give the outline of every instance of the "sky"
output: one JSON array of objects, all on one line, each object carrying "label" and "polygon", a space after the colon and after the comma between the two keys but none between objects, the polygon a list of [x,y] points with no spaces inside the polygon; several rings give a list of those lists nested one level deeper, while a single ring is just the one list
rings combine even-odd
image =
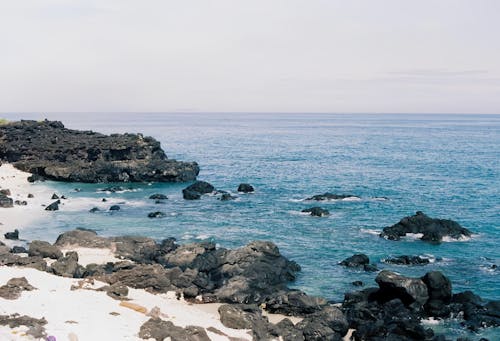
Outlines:
[{"label": "sky", "polygon": [[500,0],[348,0],[133,0],[0,0],[0,112],[282,112],[377,113],[500,113]]}]

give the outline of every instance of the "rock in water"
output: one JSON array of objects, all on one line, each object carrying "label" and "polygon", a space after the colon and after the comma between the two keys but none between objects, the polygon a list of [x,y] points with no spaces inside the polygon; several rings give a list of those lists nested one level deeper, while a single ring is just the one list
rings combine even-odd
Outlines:
[{"label": "rock in water", "polygon": [[306,200],[324,201],[327,200],[340,200],[348,198],[359,198],[355,196],[350,194],[335,194],[327,192],[326,193],[312,196],[313,197],[306,198]]},{"label": "rock in water", "polygon": [[248,193],[254,192],[254,187],[252,185],[245,183],[241,183],[238,187],[237,191],[239,192]]},{"label": "rock in water", "polygon": [[158,211],[154,212],[152,212],[148,214],[148,218],[162,218],[166,217],[166,213]]},{"label": "rock in water", "polygon": [[149,199],[156,200],[166,200],[169,198],[166,195],[162,194],[154,194],[150,196]]},{"label": "rock in water", "polygon": [[306,213],[310,213],[311,216],[315,216],[320,217],[327,216],[330,214],[329,211],[320,207],[314,207],[310,208],[304,209],[300,212]]},{"label": "rock in water", "polygon": [[141,134],[119,134],[105,135],[90,131],[81,131],[66,129],[60,121],[26,121],[14,122],[0,126],[0,159],[10,162],[17,168],[34,174],[33,180],[44,178],[61,181],[97,183],[98,182],[147,182],[151,181],[166,182],[181,182],[195,180],[199,172],[199,168],[196,162],[184,162],[168,159],[165,153],[161,148],[160,142],[151,137],[145,137]]},{"label": "rock in water", "polygon": [[411,278],[403,276],[387,270],[382,270],[375,279],[380,288],[378,295],[380,300],[387,302],[394,299],[400,299],[406,306],[415,304],[420,307],[424,305],[429,298],[428,289],[425,283],[419,278]]},{"label": "rock in water", "polygon": [[46,207],[45,210],[50,211],[55,211],[59,210],[59,208],[60,200],[57,200]]},{"label": "rock in water", "polygon": [[400,240],[400,238],[406,236],[407,233],[418,234],[422,234],[421,240],[432,242],[442,242],[443,237],[447,236],[456,239],[458,239],[464,236],[470,236],[473,234],[468,229],[464,228],[454,221],[445,219],[437,219],[429,217],[419,210],[415,215],[403,218],[400,222],[392,226],[384,228],[380,236],[392,240]]},{"label": "rock in water", "polygon": [[4,234],[5,239],[16,240],[20,239],[19,238],[19,233],[18,229],[16,229],[12,232],[8,232]]},{"label": "rock in water", "polygon": [[183,198],[186,200],[196,200],[201,198],[201,195],[211,193],[215,191],[215,187],[209,183],[204,181],[196,181],[196,182],[182,190],[183,194]]}]

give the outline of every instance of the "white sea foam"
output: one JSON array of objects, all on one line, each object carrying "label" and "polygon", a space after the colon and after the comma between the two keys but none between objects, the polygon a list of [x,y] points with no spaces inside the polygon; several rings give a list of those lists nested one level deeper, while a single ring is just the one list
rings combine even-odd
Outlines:
[{"label": "white sea foam", "polygon": [[362,200],[362,198],[355,196],[350,196],[352,197],[347,197],[339,200],[341,201],[345,201],[349,202],[360,201]]},{"label": "white sea foam", "polygon": [[471,240],[473,238],[471,237],[470,237],[462,235],[459,239],[458,237],[458,239],[447,236],[445,236],[442,238],[442,242],[466,242]]},{"label": "white sea foam", "polygon": [[382,231],[381,230],[369,229],[363,229],[363,227],[360,231],[363,233],[365,233],[373,235],[379,236]]},{"label": "white sea foam", "polygon": [[286,212],[292,215],[301,216],[310,216],[310,213],[308,212],[297,211],[293,210],[290,210]]},{"label": "white sea foam", "polygon": [[417,239],[421,239],[423,237],[423,233],[406,233],[406,239],[417,240]]},{"label": "white sea foam", "polygon": [[209,239],[210,237],[209,235],[205,234],[201,234],[197,236],[196,235],[196,239],[203,240]]},{"label": "white sea foam", "polygon": [[432,317],[430,317],[426,319],[422,319],[421,322],[426,325],[438,325],[442,323],[442,320],[436,319]]}]

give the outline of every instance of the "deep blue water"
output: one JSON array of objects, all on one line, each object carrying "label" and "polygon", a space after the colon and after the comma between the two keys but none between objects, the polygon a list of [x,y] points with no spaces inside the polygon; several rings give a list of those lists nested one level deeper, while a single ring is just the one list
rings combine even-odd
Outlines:
[{"label": "deep blue water", "polygon": [[[183,242],[211,239],[223,247],[238,247],[256,239],[274,241],[285,256],[298,262],[303,269],[293,287],[337,301],[342,300],[344,292],[353,290],[351,282],[358,279],[373,286],[376,274],[348,270],[338,265],[339,261],[355,253],[364,252],[380,269],[389,269],[411,276],[421,276],[432,270],[441,270],[452,280],[454,292],[471,290],[488,299],[500,299],[500,270],[490,267],[500,263],[500,115],[410,115],[242,114],[47,114],[21,116],[38,118],[61,119],[68,128],[97,130],[104,133],[121,132],[141,132],[159,139],[169,158],[199,162],[201,169],[199,179],[208,181],[218,188],[235,192],[239,182],[249,182],[257,189],[255,194],[239,195],[238,201],[222,202],[210,196],[198,201],[183,201],[181,191],[187,184],[129,184],[134,191],[110,194],[96,191],[104,185],[90,185],[53,183],[55,190],[81,202],[81,210],[58,211],[53,218],[23,232],[26,239],[40,238],[53,241],[60,232],[77,227],[93,228],[103,235],[140,234],[160,239],[172,236]],[[472,239],[432,245],[413,239],[396,242],[379,238],[375,233],[418,210],[434,217],[453,219],[476,233]],[[299,214],[299,210],[317,204],[300,200],[327,191],[335,193],[348,193],[361,197],[359,201],[335,201],[319,203],[332,212],[328,218],[316,218]],[[381,258],[402,254],[430,256],[438,260],[427,266],[405,267],[380,263]],[[91,214],[87,210],[93,206],[108,207],[99,200],[104,196],[125,202],[120,212]],[[156,205],[146,198],[157,191],[170,197],[164,205]],[[148,219],[146,214],[157,209],[170,215],[163,219]],[[2,115],[12,119],[22,115]],[[84,189],[78,193],[71,190],[76,187]]]}]

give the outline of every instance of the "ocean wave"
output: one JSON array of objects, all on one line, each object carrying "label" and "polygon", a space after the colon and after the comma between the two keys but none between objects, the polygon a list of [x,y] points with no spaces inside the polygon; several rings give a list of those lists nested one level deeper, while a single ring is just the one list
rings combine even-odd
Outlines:
[{"label": "ocean wave", "polygon": [[360,231],[363,233],[379,236],[382,231],[380,230],[370,229],[366,229],[362,228]]}]

